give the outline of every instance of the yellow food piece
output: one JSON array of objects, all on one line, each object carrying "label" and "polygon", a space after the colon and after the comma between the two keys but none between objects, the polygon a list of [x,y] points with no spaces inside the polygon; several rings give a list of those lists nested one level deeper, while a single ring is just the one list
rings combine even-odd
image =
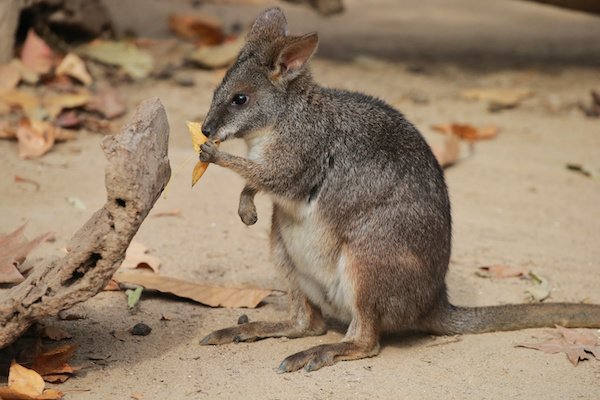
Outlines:
[{"label": "yellow food piece", "polygon": [[[192,122],[188,121],[186,122],[192,139],[194,151],[199,154],[201,150],[200,146],[210,140],[202,133],[202,123],[198,122]],[[192,178],[192,188],[198,180],[199,180],[206,170],[209,164],[210,163],[204,163],[199,161],[196,165],[193,171]],[[165,188],[164,192],[164,196],[166,199],[166,192],[169,185],[174,176],[180,171],[183,166],[189,162],[192,158],[196,157],[196,154],[184,162],[175,172],[171,177]],[[215,144],[219,145],[220,141],[216,139]]]},{"label": "yellow food piece", "polygon": [[[197,153],[201,152],[200,146],[205,143],[209,140],[202,132],[202,123],[197,122],[193,122],[187,121],[186,123],[192,138],[194,149]],[[202,176],[208,167],[209,163],[204,163],[199,161],[194,168],[192,176],[192,188],[196,183]],[[216,144],[219,145],[219,141],[215,141]]]}]

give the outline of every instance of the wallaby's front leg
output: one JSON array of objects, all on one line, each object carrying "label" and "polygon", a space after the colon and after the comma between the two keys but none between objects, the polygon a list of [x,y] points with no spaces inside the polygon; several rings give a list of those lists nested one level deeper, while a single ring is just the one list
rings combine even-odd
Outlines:
[{"label": "wallaby's front leg", "polygon": [[297,290],[292,293],[292,300],[291,307],[292,315],[290,320],[281,322],[251,322],[236,326],[215,331],[210,334],[201,340],[200,344],[205,345],[225,344],[235,342],[253,341],[271,337],[284,337],[295,338],[307,336],[315,336],[324,334],[326,330],[325,322],[320,310],[310,303],[303,294]]},{"label": "wallaby's front leg", "polygon": [[240,198],[239,204],[238,213],[243,223],[249,226],[255,224],[257,221],[257,212],[256,207],[254,203],[254,197],[258,191],[250,185],[246,185],[241,193]]},{"label": "wallaby's front leg", "polygon": [[214,142],[209,141],[201,145],[200,161],[205,162],[213,163],[225,168],[230,169],[237,173],[248,182],[248,186],[251,186],[256,191],[262,190],[269,191],[274,180],[277,172],[271,168],[268,168],[263,165],[248,159],[230,154],[220,150]]}]

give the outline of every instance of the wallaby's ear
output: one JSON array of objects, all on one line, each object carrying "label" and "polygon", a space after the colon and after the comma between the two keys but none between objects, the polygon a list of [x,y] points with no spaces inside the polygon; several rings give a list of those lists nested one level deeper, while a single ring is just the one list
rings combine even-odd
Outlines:
[{"label": "wallaby's ear", "polygon": [[281,78],[291,78],[301,69],[315,52],[318,44],[318,37],[317,33],[310,33],[292,42],[285,45],[280,52],[276,62],[274,76],[277,76]]},{"label": "wallaby's ear", "polygon": [[254,22],[250,31],[247,36],[248,40],[257,39],[275,39],[289,36],[289,28],[285,16],[280,8],[270,8],[259,15]]}]

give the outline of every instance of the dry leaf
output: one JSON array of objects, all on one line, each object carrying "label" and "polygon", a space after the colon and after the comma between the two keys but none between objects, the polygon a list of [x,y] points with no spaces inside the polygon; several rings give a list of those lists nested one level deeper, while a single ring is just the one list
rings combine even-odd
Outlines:
[{"label": "dry leaf", "polygon": [[39,97],[33,94],[20,90],[14,90],[9,92],[4,93],[0,93],[0,99],[8,104],[12,107],[17,107],[23,110],[26,117],[33,118],[36,116],[38,108],[40,107],[40,101]]},{"label": "dry leaf", "polygon": [[50,72],[53,62],[53,53],[46,43],[37,35],[33,29],[29,29],[28,33],[21,52],[21,60],[24,65],[42,74]]},{"label": "dry leaf", "polygon": [[18,147],[19,151],[18,156],[21,158],[36,158],[41,156],[48,152],[53,147],[55,140],[55,127],[52,125],[40,120],[30,120],[26,118],[22,118],[19,123],[19,126],[17,131]]},{"label": "dry leaf", "polygon": [[10,64],[15,68],[16,68],[20,75],[22,81],[32,85],[34,85],[38,83],[40,79],[40,73],[29,67],[23,64],[23,63],[20,59],[14,58]]},{"label": "dry leaf", "polygon": [[529,89],[521,88],[485,88],[481,89],[462,90],[460,94],[463,98],[471,100],[479,100],[490,101],[490,110],[498,110],[504,108],[510,108],[515,107],[523,100],[531,96],[533,92]]},{"label": "dry leaf", "polygon": [[529,272],[521,267],[511,267],[504,265],[492,265],[490,266],[485,266],[479,267],[480,270],[487,271],[488,275],[495,278],[504,278],[517,277],[525,275]]},{"label": "dry leaf", "polygon": [[78,93],[62,93],[49,96],[43,99],[42,103],[46,109],[50,120],[55,120],[63,110],[81,107],[92,101],[92,97],[90,93],[86,91],[82,91]]},{"label": "dry leaf", "polygon": [[145,399],[145,395],[141,393],[133,393],[129,396],[133,399],[137,400],[141,400]]},{"label": "dry leaf", "polygon": [[556,325],[559,332],[547,331],[547,333],[551,334],[554,338],[539,344],[519,344],[518,347],[523,347],[537,349],[549,354],[552,354],[564,352],[575,367],[580,360],[585,360],[589,359],[593,356],[600,361],[600,348],[598,348],[596,336],[593,329],[588,329],[577,331]]},{"label": "dry leaf", "polygon": [[138,268],[150,269],[155,273],[157,273],[162,261],[158,258],[147,254],[149,248],[138,242],[132,240],[126,252],[125,258],[121,266],[121,268],[133,269]]},{"label": "dry leaf", "polygon": [[40,337],[46,337],[52,339],[50,340],[58,341],[64,339],[71,338],[72,336],[67,332],[60,328],[53,326],[45,326],[47,327],[43,327],[39,332]]},{"label": "dry leaf", "polygon": [[449,166],[455,162],[458,158],[460,153],[460,144],[459,137],[452,133],[446,133],[445,138],[443,144],[436,142],[431,145],[431,149],[438,162],[442,168]]},{"label": "dry leaf", "polygon": [[176,208],[171,211],[163,212],[159,212],[153,215],[153,217],[175,216],[180,216],[181,214],[181,210],[180,208]]},{"label": "dry leaf", "polygon": [[33,184],[36,189],[36,191],[39,191],[40,187],[40,186],[39,182],[36,181],[31,179],[25,178],[17,174],[14,177],[15,181],[18,182]]},{"label": "dry leaf", "polygon": [[245,35],[240,35],[237,39],[219,45],[211,46],[203,46],[189,54],[187,58],[202,67],[211,69],[224,67],[228,66],[234,62],[240,50],[243,46],[245,42]]},{"label": "dry leaf", "polygon": [[18,69],[12,64],[4,64],[0,66],[0,93],[10,91],[16,88],[21,79],[21,74]]},{"label": "dry leaf", "polygon": [[108,119],[112,119],[123,115],[126,111],[126,107],[125,102],[121,99],[116,90],[109,86],[106,85],[101,87],[98,94],[86,105],[85,109],[89,111],[96,111],[101,113]]},{"label": "dry leaf", "polygon": [[138,79],[147,77],[152,69],[153,65],[153,59],[149,52],[138,49],[134,44],[126,42],[121,42],[97,40],[79,50],[81,54],[107,64],[119,66],[133,78]]},{"label": "dry leaf", "polygon": [[450,123],[448,124],[436,125],[431,128],[433,129],[447,134],[452,133],[458,136],[462,139],[474,141],[474,140],[478,140],[489,139],[495,137],[497,133],[497,128],[493,125],[489,125],[482,128],[476,128],[471,125],[465,124]]},{"label": "dry leaf", "polygon": [[44,390],[45,384],[43,378],[36,372],[20,365],[13,361],[10,368],[8,380],[8,388],[0,388],[0,398],[4,400],[32,400],[45,399],[49,400],[62,398],[62,392],[58,390]]},{"label": "dry leaf", "polygon": [[141,285],[147,289],[156,290],[165,293],[170,293],[180,297],[191,299],[200,303],[214,307],[241,307],[254,308],[265,298],[272,294],[274,290],[266,289],[223,287],[199,284],[158,274],[137,273],[116,273],[114,279],[121,283],[127,283]]},{"label": "dry leaf", "polygon": [[93,79],[89,73],[86,68],[85,63],[80,57],[73,53],[68,53],[59,64],[56,69],[56,75],[65,75],[69,76],[78,80],[87,86],[92,85]]},{"label": "dry leaf", "polygon": [[108,283],[103,290],[106,291],[120,291],[121,289],[119,285],[115,280],[111,279]]},{"label": "dry leaf", "polygon": [[596,168],[588,165],[585,165],[573,163],[570,163],[566,165],[566,169],[573,171],[579,172],[584,175],[595,179],[600,179],[600,168]]},{"label": "dry leaf", "polygon": [[76,345],[64,345],[37,355],[35,357],[34,363],[31,369],[37,372],[42,376],[47,375],[65,373],[73,373],[72,368],[65,364],[73,356]]},{"label": "dry leaf", "polygon": [[[194,122],[186,121],[192,140],[194,150],[198,153],[202,152],[200,146],[205,143],[209,140],[202,132],[202,123]],[[192,188],[196,183],[202,176],[208,167],[209,163],[204,163],[199,161],[195,166],[193,171],[192,182]],[[218,147],[220,141],[215,141]]]},{"label": "dry leaf", "polygon": [[221,28],[221,24],[219,20],[209,15],[198,14],[194,15],[171,14],[168,18],[168,23],[169,27],[173,33],[182,38],[190,41],[204,45],[215,45],[220,44],[224,41],[224,36]]},{"label": "dry leaf", "polygon": [[27,224],[25,224],[12,233],[5,236],[0,236],[0,283],[17,283],[24,280],[16,267],[24,262],[28,254],[38,247],[40,244],[54,236],[53,232],[46,233],[45,235],[41,235],[29,242],[23,240],[22,236]]},{"label": "dry leaf", "polygon": [[61,320],[72,320],[85,319],[87,315],[86,309],[85,309],[83,305],[79,304],[75,306],[66,310],[64,310],[60,311],[58,315]]},{"label": "dry leaf", "polygon": [[550,293],[549,284],[546,278],[543,277],[532,272],[530,272],[528,276],[534,281],[534,285],[526,290],[532,297],[533,301],[541,302],[548,297]]}]

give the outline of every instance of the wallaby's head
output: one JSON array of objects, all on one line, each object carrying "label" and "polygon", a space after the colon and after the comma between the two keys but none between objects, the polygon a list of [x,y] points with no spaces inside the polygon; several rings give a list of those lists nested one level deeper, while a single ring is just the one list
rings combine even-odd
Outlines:
[{"label": "wallaby's head", "polygon": [[306,63],[315,51],[318,43],[318,35],[313,33],[298,37],[289,36],[288,26],[283,12],[278,8],[271,8],[259,15],[248,34],[245,45],[240,52],[235,63],[228,71],[220,85],[216,88],[211,106],[202,128],[204,134],[213,140],[218,139],[222,141],[232,137],[242,137],[274,124],[280,112],[284,112],[289,100],[310,76]]}]

